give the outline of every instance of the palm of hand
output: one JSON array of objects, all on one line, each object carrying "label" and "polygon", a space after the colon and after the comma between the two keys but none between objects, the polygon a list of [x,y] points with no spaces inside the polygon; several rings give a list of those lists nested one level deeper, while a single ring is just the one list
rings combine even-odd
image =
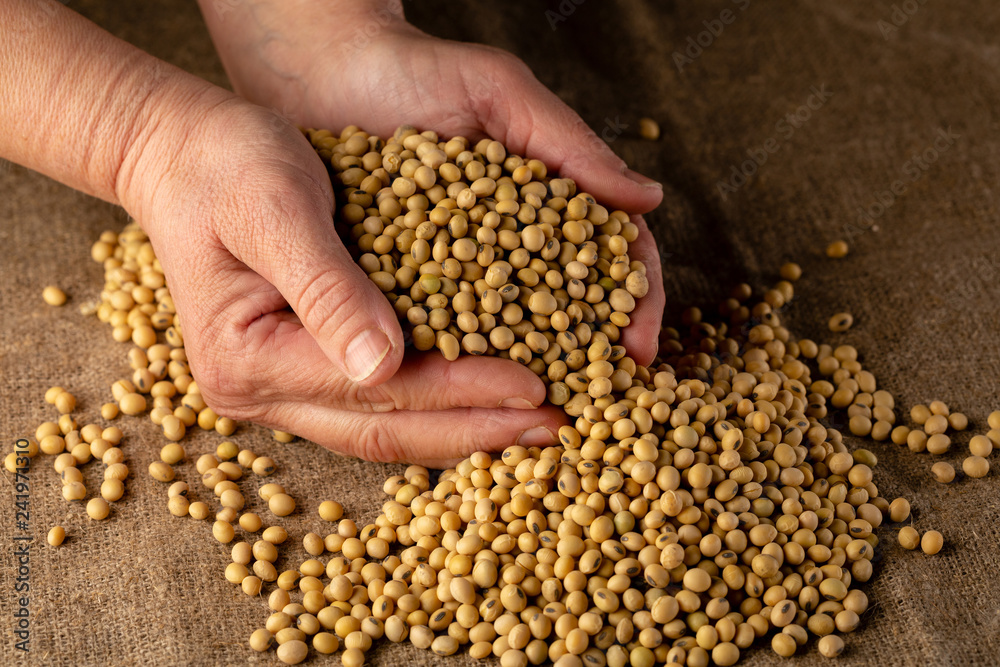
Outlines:
[{"label": "palm of hand", "polygon": [[473,141],[486,135],[501,141],[513,152],[530,152],[531,129],[528,116],[512,114],[507,107],[511,91],[531,77],[530,70],[517,58],[506,52],[486,46],[456,43],[432,38],[407,26],[388,28],[357,57],[361,65],[344,69],[332,61],[320,61],[308,79],[309,93],[303,97],[302,117],[342,127],[352,123],[363,124],[367,131],[385,136],[402,124],[410,124],[421,129],[433,129],[443,137],[462,135]]},{"label": "palm of hand", "polygon": [[[332,41],[319,45],[301,60],[310,64],[271,88],[253,82],[246,92],[264,104],[278,104],[299,123],[313,128],[342,128],[355,123],[370,133],[388,136],[402,123],[436,131],[441,137],[464,136],[473,141],[486,136],[501,141],[513,153],[538,158],[572,178],[608,205],[641,212],[656,206],[663,193],[638,190],[623,174],[626,165],[575,113],[534,77],[527,65],[508,52],[486,46],[445,41],[427,35],[405,23],[388,25],[364,45]],[[664,300],[660,267],[655,242],[642,217],[633,216],[640,229],[640,240],[630,248],[630,255],[647,265],[650,292],[633,313],[633,324],[623,333],[623,341],[640,364],[652,362]]]}]

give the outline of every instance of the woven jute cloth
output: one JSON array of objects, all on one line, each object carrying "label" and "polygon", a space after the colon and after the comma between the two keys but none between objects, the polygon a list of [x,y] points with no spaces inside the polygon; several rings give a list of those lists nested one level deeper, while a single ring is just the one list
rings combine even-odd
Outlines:
[{"label": "woven jute cloth", "polygon": [[[995,111],[1000,108],[1000,16],[991,2],[858,2],[715,0],[696,3],[579,0],[487,3],[426,1],[408,3],[410,19],[434,35],[497,45],[518,55],[634,168],[665,183],[665,203],[648,217],[662,251],[669,319],[691,304],[712,307],[740,280],[760,289],[774,282],[781,262],[797,260],[806,271],[783,317],[796,336],[858,346],[865,364],[896,397],[899,419],[912,404],[940,399],[971,417],[970,433],[986,431],[986,414],[1000,406],[1000,243],[997,206],[1000,157]],[[252,653],[245,640],[268,616],[265,600],[249,598],[222,577],[230,551],[211,537],[210,523],[168,516],[165,488],[144,472],[165,441],[148,419],[122,419],[124,450],[133,473],[107,521],[90,521],[80,504],[65,503],[49,457],[39,458],[29,472],[29,520],[18,526],[13,481],[6,471],[0,503],[0,665],[207,665],[274,664],[274,654]],[[103,277],[88,248],[102,230],[125,224],[122,212],[17,166],[5,166],[0,173],[0,429],[3,452],[57,413],[42,400],[45,389],[58,383],[78,396],[80,423],[98,420],[112,382],[127,375],[126,346],[111,341],[109,327],[77,313],[79,303],[97,297]],[[881,532],[874,579],[865,588],[872,603],[860,630],[848,636],[844,665],[995,665],[1000,663],[1000,547],[998,475],[941,486],[930,478],[931,455],[848,437],[849,445],[870,447],[880,458],[875,477],[882,495],[911,499],[915,527],[942,531],[947,546],[934,558],[898,548],[892,528]],[[302,559],[301,535],[328,531],[314,512],[320,499],[338,498],[359,525],[372,521],[382,501],[381,481],[403,468],[343,459],[311,443],[277,444],[264,429],[242,426],[233,440],[280,462],[274,481],[286,485],[302,508],[282,522],[292,536],[278,569]],[[194,1],[152,0],[139,5],[79,0],[69,6],[143,49],[224,86],[225,78]],[[472,664],[467,655],[445,660],[405,645],[380,647],[368,656],[372,665]],[[14,650],[21,597],[29,598],[30,653]],[[223,438],[198,431],[184,443],[192,457],[213,449]],[[63,285],[71,299],[64,309],[50,308],[39,297],[47,284]],[[18,592],[17,547],[29,545],[29,592]],[[844,309],[857,321],[847,334],[829,334],[825,321]],[[638,137],[639,117],[657,118],[663,137],[653,143]],[[849,257],[827,260],[823,248],[838,237],[851,241]],[[776,656],[765,646],[747,652],[742,665],[774,664]],[[789,664],[826,665],[812,642]],[[69,532],[62,548],[47,547],[44,534],[57,523]],[[272,522],[249,480],[245,491],[251,508]],[[101,465],[84,467],[87,489],[99,488]],[[968,433],[942,459],[960,466]],[[178,465],[179,478],[197,481],[192,463]]]}]

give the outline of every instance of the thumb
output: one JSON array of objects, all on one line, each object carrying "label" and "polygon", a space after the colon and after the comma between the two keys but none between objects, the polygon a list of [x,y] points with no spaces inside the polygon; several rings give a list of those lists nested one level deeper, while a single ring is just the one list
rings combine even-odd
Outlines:
[{"label": "thumb", "polygon": [[365,386],[375,386],[391,378],[402,363],[404,347],[403,335],[395,313],[385,296],[355,263],[344,246],[338,241],[319,248],[317,255],[306,260],[313,269],[290,272],[286,275],[279,275],[277,286],[309,332],[317,341],[328,358],[340,367],[351,380]]},{"label": "thumb", "polygon": [[663,195],[662,186],[657,182],[629,169],[624,161],[609,147],[608,142],[616,140],[627,127],[617,118],[607,118],[602,129],[603,137],[594,132],[574,111],[534,77],[529,68],[514,58],[512,63],[505,61],[493,84],[469,85],[470,90],[478,96],[486,96],[477,107],[486,109],[485,131],[491,136],[503,137],[502,141],[510,150],[526,156],[539,159],[558,171],[560,176],[571,178],[584,190],[590,193],[603,204],[632,213],[646,213],[660,204]]},{"label": "thumb", "polygon": [[[283,188],[271,178],[270,195],[276,204],[257,207],[249,228],[225,234],[230,239],[220,237],[233,254],[275,287],[328,358],[353,381],[366,386],[378,385],[392,377],[400,366],[404,349],[403,334],[393,309],[383,294],[354,261],[337,235],[333,222],[332,197],[320,190],[315,196],[303,196],[304,182],[286,182]],[[315,184],[323,191],[330,186]]]}]

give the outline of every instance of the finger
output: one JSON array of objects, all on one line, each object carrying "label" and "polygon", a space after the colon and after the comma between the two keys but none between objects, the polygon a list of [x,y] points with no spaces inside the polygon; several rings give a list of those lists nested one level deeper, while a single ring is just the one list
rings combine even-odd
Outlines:
[{"label": "finger", "polygon": [[[660,204],[663,194],[661,185],[628,169],[626,163],[612,151],[605,139],[597,135],[576,113],[536,79],[525,64],[507,54],[496,54],[500,63],[489,78],[480,70],[466,69],[466,85],[474,108],[483,120],[486,133],[498,139],[513,152],[540,159],[562,176],[572,178],[579,186],[605,205],[635,213],[646,213]],[[619,136],[620,129],[610,126],[601,131],[611,132],[609,139]],[[519,91],[513,96],[510,91]]]},{"label": "finger", "polygon": [[363,389],[361,395],[364,400],[377,401],[376,391],[396,403],[404,404],[415,410],[438,410],[465,407],[533,409],[542,404],[546,396],[546,389],[541,379],[526,367],[512,360],[495,357],[461,356],[454,361],[449,361],[436,351],[414,355],[406,359],[394,378],[380,387]]},{"label": "finger", "polygon": [[647,294],[636,301],[636,308],[630,315],[630,323],[622,332],[622,343],[635,361],[643,365],[649,365],[654,359],[658,346],[658,338],[665,302],[665,297],[662,278],[662,268],[655,240],[641,216],[632,216],[632,221],[639,227],[639,236],[634,243],[629,244],[629,257],[640,261],[646,266],[646,276],[649,287]]},{"label": "finger", "polygon": [[326,407],[361,412],[386,412],[396,410],[444,410],[463,407],[534,409],[544,401],[546,394],[544,384],[533,372],[518,363],[499,358],[463,356],[450,362],[436,351],[409,355],[394,376],[376,387],[360,387],[353,384],[329,361],[317,343],[290,311],[279,311],[255,321],[248,330],[247,348],[243,356],[249,365],[248,373],[268,381],[259,383],[267,394],[260,397],[275,401],[306,401]]},{"label": "finger", "polygon": [[557,429],[567,422],[565,414],[557,408],[547,407],[534,411],[469,408],[427,412],[405,411],[373,415],[332,410],[316,406],[287,404],[280,415],[293,433],[332,449],[368,460],[385,462],[404,461],[447,467],[477,451],[498,451],[515,444],[544,447],[557,444]]},{"label": "finger", "polygon": [[[390,305],[378,289],[355,263],[335,232],[332,216],[333,208],[329,182],[321,182],[310,173],[294,174],[285,168],[276,168],[250,201],[238,205],[233,215],[217,223],[217,232],[223,244],[240,260],[276,287],[298,316],[306,330],[314,337],[325,355],[354,382],[371,386],[386,381],[398,369],[403,353],[402,332]],[[264,164],[257,173],[268,175],[268,165]]]}]

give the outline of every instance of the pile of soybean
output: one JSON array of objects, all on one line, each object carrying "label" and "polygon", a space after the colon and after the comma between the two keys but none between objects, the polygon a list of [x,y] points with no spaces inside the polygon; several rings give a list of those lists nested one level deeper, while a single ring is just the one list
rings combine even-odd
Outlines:
[{"label": "pile of soybean", "polygon": [[[893,412],[894,400],[859,363],[857,349],[793,339],[777,312],[794,295],[791,281],[783,280],[753,304],[749,286],[741,285],[719,309],[721,320],[708,323],[695,308],[685,314],[683,329],[665,328],[659,358],[649,367],[637,365],[616,342],[632,308],[648,289],[643,265],[628,258],[628,244],[638,236],[624,212],[609,212],[568,179],[548,178],[543,164],[508,154],[496,141],[469,142],[403,126],[387,141],[350,126],[338,137],[325,130],[305,132],[330,170],[341,204],[337,221],[362,266],[410,325],[417,349],[437,347],[451,360],[462,351],[508,357],[530,367],[549,384],[549,399],[576,421],[559,431],[559,447],[506,449],[498,460],[480,452],[442,474],[433,487],[423,468],[385,482],[390,499],[374,524],[325,548],[343,553],[327,566],[331,581],[305,612],[362,651],[371,644],[352,633],[403,641],[449,656],[464,647],[476,658],[498,655],[504,667],[538,664],[647,667],[654,664],[731,665],[755,642],[768,641],[777,654],[788,657],[815,635],[822,655],[837,656],[869,605],[860,585],[870,579],[879,526],[909,519],[909,503],[881,498],[872,476],[877,457],[868,450],[847,451],[840,432],[822,425],[831,396],[840,410]],[[272,604],[274,629],[302,617]],[[360,664],[364,657],[354,652],[344,664]],[[935,531],[927,551],[942,548]]]},{"label": "pile of soybean", "polygon": [[[436,348],[450,360],[462,353],[502,356],[531,367],[549,387],[549,402],[562,406],[573,423],[559,430],[560,445],[546,448],[509,447],[498,459],[480,452],[437,476],[417,465],[384,482],[387,499],[374,523],[359,528],[333,499],[315,505],[326,526],[292,541],[279,521],[297,508],[290,489],[270,481],[253,490],[267,503],[270,517],[253,513],[239,484],[275,473],[277,464],[228,440],[196,459],[208,502],[196,500],[193,485],[176,478],[177,465],[191,457],[179,443],[194,426],[231,437],[238,425],[205,405],[187,366],[180,323],[153,248],[137,225],[104,234],[91,253],[107,272],[100,303],[82,307],[112,326],[115,340],[135,343],[128,356],[134,374],[115,383],[101,418],[145,415],[163,428],[165,444],[148,472],[169,486],[166,507],[174,516],[207,519],[216,508],[212,534],[232,552],[224,577],[251,596],[265,597],[272,613],[248,641],[255,651],[274,649],[285,664],[339,651],[344,666],[359,667],[376,641],[407,642],[445,656],[466,650],[477,659],[498,656],[503,667],[549,664],[568,666],[734,665],[752,645],[768,643],[781,657],[795,654],[816,638],[820,654],[838,656],[869,605],[861,586],[872,577],[877,535],[892,527],[902,545],[932,554],[943,548],[943,535],[913,527],[908,500],[882,498],[872,477],[877,455],[866,449],[848,450],[839,431],[825,424],[832,411],[845,411],[854,435],[918,447],[907,426],[897,426],[894,399],[861,364],[856,348],[796,339],[779,318],[802,271],[792,263],[781,268],[782,280],[756,300],[748,284],[738,286],[711,319],[692,307],[677,326],[663,328],[658,358],[648,367],[635,363],[617,343],[632,311],[648,289],[644,266],[628,256],[639,231],[623,212],[606,209],[568,179],[549,177],[543,163],[508,154],[498,141],[447,140],[404,126],[386,141],[350,126],[338,136],[324,130],[304,132],[330,170],[338,197],[337,226],[361,265],[391,301],[419,351]],[[56,470],[82,465],[91,455],[119,468],[113,428],[76,427],[72,395],[57,386],[46,397],[64,416],[41,427],[33,453],[57,454]],[[956,432],[968,424],[938,402],[909,416],[928,433],[941,434],[940,414]],[[993,413],[988,433],[969,442],[977,477],[1000,440],[1000,413]],[[308,557],[298,567],[277,572],[279,553],[298,541]]]},{"label": "pile of soybean", "polygon": [[[639,300],[649,288],[643,263],[629,258],[629,245],[638,238],[638,228],[624,211],[609,211],[570,179],[548,177],[544,163],[509,154],[498,141],[484,140],[473,146],[461,136],[439,143],[436,134],[402,126],[388,142],[350,127],[339,138],[324,130],[308,132],[310,140],[330,170],[338,191],[338,223],[360,266],[386,295],[401,318],[409,322],[412,345],[422,351],[437,347],[449,361],[462,353],[514,359],[550,382],[549,402],[562,406],[590,383],[578,373],[589,362],[584,351],[596,333],[614,345]],[[624,376],[612,368],[592,390],[623,388]],[[601,363],[621,363],[625,351],[618,349]],[[582,408],[582,398],[566,410]]]}]

